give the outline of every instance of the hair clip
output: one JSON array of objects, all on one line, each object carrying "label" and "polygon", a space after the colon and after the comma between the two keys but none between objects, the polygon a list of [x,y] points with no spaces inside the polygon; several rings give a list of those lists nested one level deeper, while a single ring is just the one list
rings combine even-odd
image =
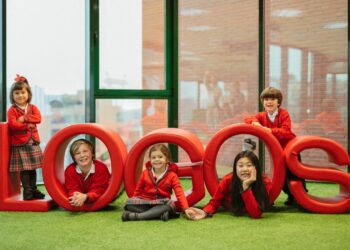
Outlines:
[{"label": "hair clip", "polygon": [[27,79],[25,77],[21,76],[18,74],[16,74],[15,82],[16,80],[17,82],[20,81],[27,82]]}]

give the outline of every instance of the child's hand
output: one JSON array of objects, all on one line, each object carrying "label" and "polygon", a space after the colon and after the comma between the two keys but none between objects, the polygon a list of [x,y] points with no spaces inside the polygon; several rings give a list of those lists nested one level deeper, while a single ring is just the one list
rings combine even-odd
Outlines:
[{"label": "child's hand", "polygon": [[262,126],[267,132],[272,133],[272,132],[271,128],[266,127]]},{"label": "child's hand", "polygon": [[88,197],[87,194],[85,194],[78,192],[74,192],[73,196],[69,197],[69,202],[71,206],[77,207],[81,207],[83,205],[87,198]]},{"label": "child's hand", "polygon": [[256,181],[256,169],[257,168],[253,167],[251,168],[250,177],[242,182],[243,191],[247,190],[250,186],[250,185]]},{"label": "child's hand", "polygon": [[251,124],[255,126],[264,127],[258,122],[252,122]]},{"label": "child's hand", "polygon": [[196,221],[196,220],[200,220],[206,217],[208,215],[202,210],[197,208],[191,207],[189,208],[184,211],[188,219]]},{"label": "child's hand", "polygon": [[20,116],[17,120],[17,122],[24,123],[24,116]]},{"label": "child's hand", "polygon": [[29,128],[35,128],[35,125],[31,123],[29,123],[28,127],[29,125]]}]

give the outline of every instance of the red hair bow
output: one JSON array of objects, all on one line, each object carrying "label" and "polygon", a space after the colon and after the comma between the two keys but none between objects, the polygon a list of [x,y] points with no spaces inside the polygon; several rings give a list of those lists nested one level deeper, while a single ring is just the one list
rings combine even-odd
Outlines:
[{"label": "red hair bow", "polygon": [[27,79],[23,76],[18,75],[20,74],[16,74],[15,82],[16,80],[17,82],[20,81],[27,82]]}]

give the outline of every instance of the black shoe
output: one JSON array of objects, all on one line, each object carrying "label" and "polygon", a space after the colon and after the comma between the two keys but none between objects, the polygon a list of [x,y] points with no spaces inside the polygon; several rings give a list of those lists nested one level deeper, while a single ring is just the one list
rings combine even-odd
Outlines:
[{"label": "black shoe", "polygon": [[24,189],[23,192],[23,200],[32,200],[33,198],[33,194],[31,189]]},{"label": "black shoe", "polygon": [[122,215],[122,217],[121,217],[123,222],[128,221],[129,221],[129,216],[130,212],[128,211],[124,211]]},{"label": "black shoe", "polygon": [[163,213],[160,217],[160,219],[164,221],[168,221],[169,219],[169,212],[167,211]]},{"label": "black shoe", "polygon": [[289,206],[295,206],[297,204],[294,198],[289,196],[285,202],[284,201],[284,205]]},{"label": "black shoe", "polygon": [[33,198],[36,199],[44,199],[45,198],[45,194],[44,194],[37,189],[35,190],[33,190],[32,195],[33,193]]}]

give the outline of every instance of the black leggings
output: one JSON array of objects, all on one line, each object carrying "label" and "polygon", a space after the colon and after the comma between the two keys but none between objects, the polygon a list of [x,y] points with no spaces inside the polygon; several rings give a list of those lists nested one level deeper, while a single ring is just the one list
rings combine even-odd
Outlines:
[{"label": "black leggings", "polygon": [[154,205],[156,206],[148,205],[126,205],[125,208],[126,211],[137,213],[137,216],[136,216],[138,220],[147,220],[156,219],[160,218],[161,215],[166,212],[170,212],[171,211],[171,207],[168,205]]}]

